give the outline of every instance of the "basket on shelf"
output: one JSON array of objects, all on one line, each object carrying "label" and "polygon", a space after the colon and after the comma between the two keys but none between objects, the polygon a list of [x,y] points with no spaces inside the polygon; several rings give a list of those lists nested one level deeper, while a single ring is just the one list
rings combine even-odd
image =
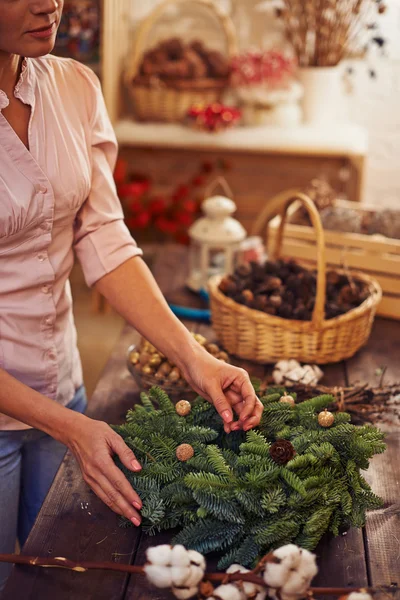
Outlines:
[{"label": "basket on shelf", "polygon": [[[178,122],[184,119],[192,106],[198,104],[207,105],[219,101],[229,82],[229,78],[208,78],[171,80],[167,83],[157,79],[151,85],[137,77],[148,36],[154,24],[168,6],[179,3],[187,3],[188,0],[165,0],[143,21],[139,28],[133,51],[131,62],[125,73],[125,81],[134,105],[135,115],[138,120],[145,121]],[[236,39],[234,26],[229,16],[222,12],[212,0],[190,0],[192,2],[203,5],[215,13],[222,28],[226,41],[228,57],[232,57],[236,52]]]},{"label": "basket on shelf", "polygon": [[[317,282],[316,299],[311,321],[289,320],[246,307],[225,296],[219,289],[220,277],[211,278],[209,285],[212,320],[214,329],[219,339],[228,352],[237,356],[260,363],[267,363],[292,358],[302,362],[322,364],[344,360],[354,355],[368,341],[377,306],[382,298],[381,288],[374,279],[360,272],[352,272],[353,279],[362,281],[368,286],[369,294],[364,302],[343,315],[327,320],[324,314],[326,295],[326,271],[324,234],[318,211],[309,197],[302,193],[289,192],[281,196],[282,205],[281,220],[272,259],[278,259],[280,255],[288,207],[295,201],[300,201],[308,211],[316,237],[317,271]],[[264,224],[259,220],[259,227]]]}]

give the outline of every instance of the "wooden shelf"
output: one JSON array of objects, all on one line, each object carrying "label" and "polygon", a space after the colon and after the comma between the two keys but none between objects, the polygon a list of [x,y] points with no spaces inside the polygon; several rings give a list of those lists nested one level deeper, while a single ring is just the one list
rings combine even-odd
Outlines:
[{"label": "wooden shelf", "polygon": [[197,131],[185,126],[176,124],[139,123],[128,119],[117,121],[114,126],[119,144],[125,146],[178,149],[207,150],[256,153],[281,154],[291,154],[327,156],[365,156],[368,148],[368,136],[364,128],[350,124],[337,125],[329,127],[319,127],[301,126],[291,129],[268,127],[238,127],[229,131],[216,134],[210,134]]}]

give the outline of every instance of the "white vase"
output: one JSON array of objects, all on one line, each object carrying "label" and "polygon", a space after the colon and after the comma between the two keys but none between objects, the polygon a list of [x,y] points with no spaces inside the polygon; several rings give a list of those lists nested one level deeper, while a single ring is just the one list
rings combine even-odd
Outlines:
[{"label": "white vase", "polygon": [[298,72],[300,82],[302,83],[304,92],[302,102],[304,122],[307,124],[328,124],[343,118],[345,111],[344,105],[345,101],[343,78],[343,67],[339,64],[338,66],[328,67],[308,67],[300,68]]}]

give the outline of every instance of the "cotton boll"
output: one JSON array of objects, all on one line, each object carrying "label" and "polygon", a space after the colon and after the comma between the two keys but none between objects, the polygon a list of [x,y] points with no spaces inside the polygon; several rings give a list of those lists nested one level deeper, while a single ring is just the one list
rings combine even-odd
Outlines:
[{"label": "cotton boll", "polygon": [[274,563],[266,563],[263,573],[263,578],[266,584],[274,588],[281,588],[284,584],[288,576],[290,570],[290,566],[285,564],[282,561],[280,564]]},{"label": "cotton boll", "polygon": [[[267,591],[257,585],[250,582],[245,582],[245,580],[242,584],[243,590],[247,598],[254,598],[254,600],[265,600]],[[231,574],[238,572],[243,573],[248,573],[249,569],[246,568],[241,565],[237,564],[232,564],[225,572]]]},{"label": "cotton boll", "polygon": [[285,565],[289,565],[290,570],[297,567],[300,561],[302,551],[299,547],[294,544],[287,544],[277,549],[273,552],[273,556],[281,560]]},{"label": "cotton boll", "polygon": [[316,378],[318,383],[322,378],[323,376],[323,371],[320,369],[318,365],[312,365],[312,368],[314,372]]},{"label": "cotton boll", "polygon": [[281,595],[286,594],[290,596],[294,596],[303,597],[306,593],[309,587],[308,579],[299,571],[290,571],[289,575],[287,580],[281,588]]},{"label": "cotton boll", "polygon": [[159,565],[164,566],[170,564],[172,549],[171,545],[166,544],[161,545],[148,548],[146,552],[146,557],[148,562],[154,565]]},{"label": "cotton boll", "polygon": [[191,563],[200,567],[204,570],[206,569],[206,562],[204,556],[200,553],[194,550],[188,550],[187,553],[189,557]]},{"label": "cotton boll", "polygon": [[283,383],[284,379],[284,375],[281,370],[275,369],[274,369],[272,373],[273,380],[276,385],[280,385]]},{"label": "cotton boll", "polygon": [[171,565],[181,567],[190,566],[190,558],[187,551],[183,545],[177,545],[172,548],[170,563]]},{"label": "cotton boll", "polygon": [[172,592],[177,599],[178,597],[178,600],[187,600],[197,595],[198,593],[198,588],[196,587],[183,587],[181,588],[172,588]]},{"label": "cotton boll", "polygon": [[217,587],[213,592],[213,596],[210,597],[206,600],[246,600],[244,593],[239,590],[235,585],[231,584],[225,584]]},{"label": "cotton boll", "polygon": [[144,566],[144,570],[149,581],[149,582],[159,588],[169,588],[172,584],[172,580],[171,569],[167,566],[153,565],[149,564]]},{"label": "cotton boll", "polygon": [[[305,577],[306,577],[309,584],[314,577],[315,577],[318,572],[318,569],[316,561],[316,556],[312,553],[305,549],[302,549],[301,552],[300,562],[298,566],[298,571]],[[354,599],[357,600],[367,600],[365,599]]]},{"label": "cotton boll", "polygon": [[309,365],[305,365],[302,369],[303,369],[303,375],[301,379],[302,383],[303,383],[307,385],[315,385],[317,382],[313,368]]},{"label": "cotton boll", "polygon": [[194,586],[196,585],[203,579],[204,575],[204,570],[203,568],[196,565],[191,565],[189,568],[189,573],[185,583],[186,586]]},{"label": "cotton boll", "polygon": [[304,368],[299,365],[296,368],[292,369],[285,374],[286,377],[293,382],[298,382],[303,381],[303,378],[305,374]]},{"label": "cotton boll", "polygon": [[190,568],[186,566],[182,567],[183,566],[173,566],[175,567],[170,567],[172,582],[173,585],[178,587],[183,586],[187,586],[187,580],[190,574]]}]

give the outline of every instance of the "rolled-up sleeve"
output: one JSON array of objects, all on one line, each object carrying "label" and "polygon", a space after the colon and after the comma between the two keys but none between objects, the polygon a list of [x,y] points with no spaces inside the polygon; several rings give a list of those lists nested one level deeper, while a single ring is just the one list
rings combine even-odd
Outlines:
[{"label": "rolled-up sleeve", "polygon": [[86,283],[91,286],[102,277],[115,269],[131,257],[142,255],[142,251],[137,246],[124,222],[123,211],[116,190],[113,175],[117,154],[117,143],[114,132],[107,113],[99,81],[96,75],[87,68],[80,67],[80,72],[84,77],[89,88],[88,92],[91,98],[89,106],[91,115],[90,122],[92,174],[91,189],[88,197],[80,209],[75,219],[74,236],[74,249],[82,267]]}]

